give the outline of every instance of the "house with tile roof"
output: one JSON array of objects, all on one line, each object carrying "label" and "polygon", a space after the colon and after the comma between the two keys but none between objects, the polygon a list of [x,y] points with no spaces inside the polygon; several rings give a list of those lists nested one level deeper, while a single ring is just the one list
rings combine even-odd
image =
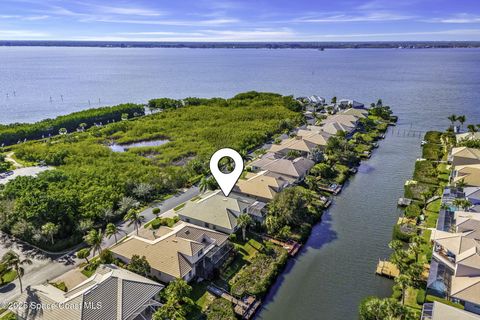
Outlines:
[{"label": "house with tile roof", "polygon": [[[431,237],[434,245],[432,258],[439,263],[445,269],[444,273],[448,274],[445,289],[453,300],[461,303],[465,306],[465,310],[475,313],[480,314],[480,221],[477,213],[461,212],[455,212],[455,228],[454,232],[449,232],[438,230],[433,231]],[[430,283],[426,285],[430,287],[435,286],[435,283]]]},{"label": "house with tile roof", "polygon": [[306,158],[313,159],[326,147],[326,143],[314,140],[315,139],[305,139],[301,136],[297,136],[295,137],[283,140],[278,144],[272,144],[268,152],[271,153],[275,153],[280,155],[281,158],[288,155],[290,151],[295,151],[301,156]]},{"label": "house with tile roof", "polygon": [[[163,289],[163,285],[144,277],[114,265],[101,265],[94,275],[68,292],[64,292],[50,284],[45,284],[26,288],[25,292],[16,300],[17,304],[13,304],[10,310],[16,314],[18,319],[31,320],[95,320],[99,319],[106,320],[123,320],[146,319],[142,316],[153,311],[161,305],[156,299],[157,294]],[[42,308],[23,307],[24,305],[31,306],[31,303]]]},{"label": "house with tile roof", "polygon": [[455,166],[452,175],[452,179],[454,184],[455,184],[461,181],[467,186],[472,187],[480,187],[480,163],[476,164],[460,165]]},{"label": "house with tile roof", "polygon": [[480,315],[475,314],[458,308],[441,303],[437,301],[432,302],[434,303],[424,303],[422,310],[422,315],[421,320],[453,320],[451,319],[460,320],[480,320]]},{"label": "house with tile roof", "polygon": [[279,158],[269,153],[256,160],[250,163],[249,166],[255,172],[268,170],[268,171],[277,173],[286,176],[292,177],[298,181],[302,181],[309,171],[315,164],[315,162],[309,159],[302,157],[297,158],[292,160],[285,158]]},{"label": "house with tile roof", "polygon": [[131,236],[111,248],[113,255],[124,262],[129,263],[133,255],[145,256],[151,267],[151,276],[157,278],[160,282],[168,283],[175,279],[180,278],[188,282],[196,277],[209,278],[214,270],[223,262],[231,248],[228,242],[228,237],[226,234],[181,221],[171,228],[163,226],[156,230],[144,230],[141,234]]},{"label": "house with tile roof", "polygon": [[479,140],[480,140],[480,132],[468,132],[466,133],[462,133],[456,134],[456,142],[459,143],[464,141]]},{"label": "house with tile roof", "polygon": [[449,158],[449,160],[454,168],[461,166],[473,165],[480,164],[480,149],[471,148],[465,147],[457,147],[452,149]]},{"label": "house with tile roof", "polygon": [[268,171],[263,171],[256,173],[249,173],[243,178],[239,179],[233,189],[234,193],[239,193],[263,202],[268,202],[274,198],[276,194],[295,182],[295,179]]},{"label": "house with tile roof", "polygon": [[238,230],[237,218],[243,213],[251,215],[252,218],[260,222],[264,219],[266,203],[259,201],[255,199],[238,194],[232,193],[227,197],[219,190],[215,190],[204,194],[187,202],[183,208],[177,211],[179,218],[183,221],[224,233],[231,234]]}]

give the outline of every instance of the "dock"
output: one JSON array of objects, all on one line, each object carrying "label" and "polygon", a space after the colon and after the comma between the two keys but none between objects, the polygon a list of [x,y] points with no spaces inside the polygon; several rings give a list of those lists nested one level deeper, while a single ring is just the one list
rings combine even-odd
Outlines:
[{"label": "dock", "polygon": [[340,193],[342,189],[342,185],[328,185],[330,186],[319,185],[318,188],[319,189],[333,194],[336,195]]},{"label": "dock", "polygon": [[393,278],[397,277],[400,273],[398,269],[395,264],[391,263],[390,261],[384,260],[379,260],[376,270],[376,274],[382,276],[389,278]]},{"label": "dock", "polygon": [[410,205],[412,203],[412,199],[406,198],[399,198],[399,201],[398,199],[397,205],[402,207]]},{"label": "dock", "polygon": [[225,299],[231,302],[234,306],[234,312],[238,315],[243,319],[251,319],[261,305],[261,300],[257,299],[253,296],[247,296],[241,300],[234,297],[229,293],[223,289],[213,285],[209,285],[207,288],[208,291],[214,295]]}]

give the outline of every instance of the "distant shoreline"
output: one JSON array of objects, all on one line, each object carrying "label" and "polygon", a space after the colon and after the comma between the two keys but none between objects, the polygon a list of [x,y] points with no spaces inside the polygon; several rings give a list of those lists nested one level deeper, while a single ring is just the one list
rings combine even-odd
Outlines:
[{"label": "distant shoreline", "polygon": [[115,48],[181,48],[204,49],[316,49],[320,50],[329,49],[365,49],[369,48],[376,49],[420,49],[443,48],[480,48],[480,41],[388,41],[366,42],[142,42],[128,41],[124,42],[112,41],[80,41],[28,40],[0,40],[0,47],[92,47]]}]

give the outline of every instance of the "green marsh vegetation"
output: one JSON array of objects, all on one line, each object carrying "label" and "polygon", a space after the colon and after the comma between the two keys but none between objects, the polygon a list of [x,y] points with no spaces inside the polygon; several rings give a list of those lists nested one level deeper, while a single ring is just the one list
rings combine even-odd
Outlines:
[{"label": "green marsh vegetation", "polygon": [[[239,150],[250,150],[264,143],[273,135],[290,129],[297,125],[301,118],[297,104],[293,98],[267,93],[248,92],[229,99],[191,99],[198,103],[174,108],[167,108],[151,115],[89,128],[85,130],[10,146],[19,160],[53,165],[55,169],[41,173],[36,177],[20,177],[9,183],[0,190],[0,229],[33,244],[53,251],[62,250],[78,243],[89,230],[103,228],[108,223],[120,220],[129,209],[176,192],[178,188],[187,186],[192,178],[206,174],[208,166],[207,159],[217,148],[230,147]],[[154,147],[131,148],[126,152],[113,152],[107,145],[113,142],[120,144],[154,139],[168,139],[168,143]],[[41,232],[43,226],[49,223],[56,225],[48,235]],[[51,245],[52,237],[55,244]]]}]

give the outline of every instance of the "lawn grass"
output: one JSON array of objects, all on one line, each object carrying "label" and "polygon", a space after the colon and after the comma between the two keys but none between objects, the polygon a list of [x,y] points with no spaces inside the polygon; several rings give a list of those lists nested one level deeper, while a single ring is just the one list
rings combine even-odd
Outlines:
[{"label": "lawn grass", "polygon": [[185,207],[186,203],[183,203],[179,205],[174,208],[174,211],[178,211],[184,207]]},{"label": "lawn grass", "polygon": [[441,203],[441,199],[438,199],[428,204],[426,209],[425,212],[426,217],[425,222],[425,226],[428,228],[435,228],[439,214]]},{"label": "lawn grass", "polygon": [[207,288],[209,283],[206,280],[201,282],[196,282],[191,284],[192,288],[192,293],[191,291],[190,297],[194,302],[196,306],[193,311],[189,313],[188,318],[194,320],[205,319],[204,312],[215,298],[215,296],[208,292]]},{"label": "lawn grass", "polygon": [[417,310],[421,310],[422,308],[422,306],[417,303],[417,299],[418,289],[416,289],[412,287],[408,287],[406,291],[405,300],[405,305],[409,307]]}]

